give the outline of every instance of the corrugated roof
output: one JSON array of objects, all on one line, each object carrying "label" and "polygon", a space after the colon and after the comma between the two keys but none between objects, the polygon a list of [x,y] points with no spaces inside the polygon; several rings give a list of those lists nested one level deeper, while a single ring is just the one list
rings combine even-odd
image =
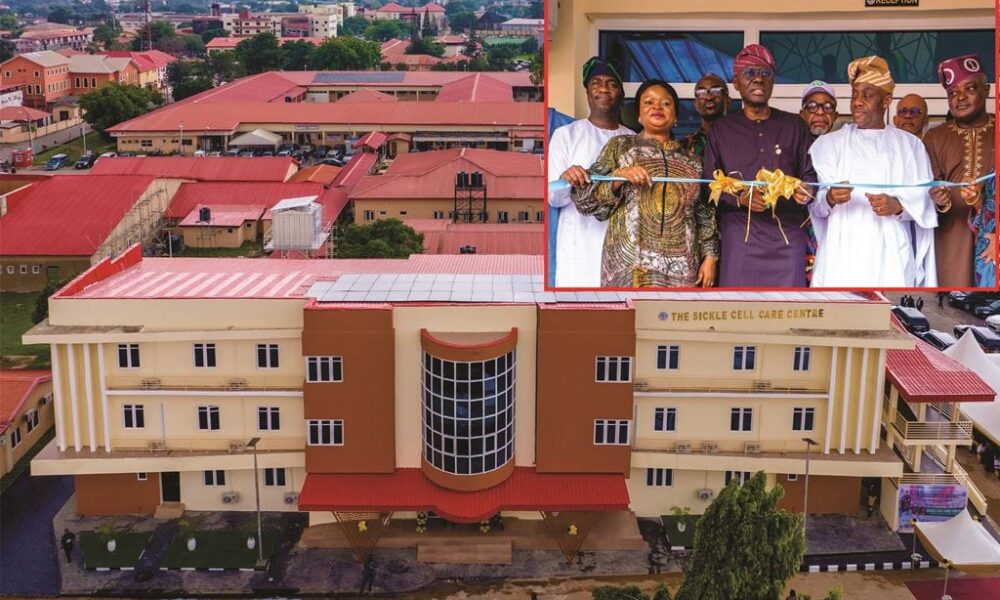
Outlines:
[{"label": "corrugated roof", "polygon": [[[206,49],[233,49],[242,41],[250,38],[248,37],[215,37],[205,44]],[[326,38],[316,37],[281,37],[277,39],[279,46],[287,42],[301,41],[305,41],[318,46],[325,42]]]},{"label": "corrugated roof", "polygon": [[205,181],[237,181],[284,182],[295,169],[297,163],[289,157],[114,157],[98,159],[90,174],[111,175],[137,174],[146,175],[153,175],[164,178],[187,179]]},{"label": "corrugated roof", "polygon": [[386,143],[387,136],[381,132],[369,132],[357,140],[353,145],[353,147],[359,149],[365,147],[376,150]]},{"label": "corrugated roof", "polygon": [[379,158],[374,154],[369,152],[358,152],[352,156],[349,161],[334,180],[333,185],[343,188],[346,192],[350,193],[358,184],[371,170]]},{"label": "corrugated roof", "polygon": [[424,236],[424,244],[425,254],[459,254],[462,246],[475,246],[477,254],[499,255],[540,255],[544,253],[545,245],[544,227],[542,223],[534,224],[512,223],[505,224],[457,223],[441,219],[404,219],[405,223]]},{"label": "corrugated roof", "polygon": [[27,120],[34,121],[46,118],[51,116],[51,114],[43,111],[23,106],[6,106],[0,109],[0,121]]},{"label": "corrugated roof", "polygon": [[69,69],[71,73],[90,73],[111,74],[119,72],[126,68],[131,61],[130,57],[111,57],[99,55],[78,54],[69,57]]},{"label": "corrugated roof", "polygon": [[173,199],[163,215],[168,218],[184,218],[197,206],[203,204],[211,205],[218,204],[233,206],[263,206],[268,209],[281,200],[288,198],[320,194],[324,191],[321,183],[237,182],[193,182],[181,184]]},{"label": "corrugated roof", "polygon": [[[201,204],[197,204],[187,216],[178,223],[179,226],[200,226],[235,227],[242,226],[245,221],[258,221],[264,213],[266,206],[260,205]],[[200,210],[207,207],[210,211],[210,220],[206,222],[200,220]]]},{"label": "corrugated roof", "polygon": [[402,39],[392,38],[380,44],[380,52],[383,57],[404,55],[407,47],[409,46],[410,42]]},{"label": "corrugated roof", "polygon": [[0,256],[91,256],[153,182],[155,177],[144,175],[91,175],[82,176],[54,176],[33,186],[25,197],[21,198],[0,221]]},{"label": "corrugated roof", "polygon": [[469,492],[450,490],[432,483],[418,468],[401,468],[387,474],[339,474],[311,473],[307,475],[299,499],[299,511],[432,511],[452,521],[466,523],[487,520],[502,510],[513,511],[619,511],[628,509],[629,497],[623,474],[538,473],[533,467],[516,467],[511,475],[501,483],[488,489]]},{"label": "corrugated roof", "polygon": [[35,388],[43,383],[52,379],[50,371],[38,370],[0,370],[0,434],[8,429],[21,410]]},{"label": "corrugated roof", "polygon": [[48,50],[31,52],[21,54],[14,56],[11,60],[21,57],[41,66],[48,67],[67,65],[70,59],[55,52]]},{"label": "corrugated roof", "polygon": [[897,388],[904,399],[910,402],[992,402],[997,393],[973,371],[921,340],[915,340],[916,347],[911,350],[887,349],[886,368],[887,377]]},{"label": "corrugated roof", "polygon": [[344,104],[382,102],[397,102],[400,100],[395,96],[374,90],[362,89],[346,95],[335,101],[335,103]]},{"label": "corrugated roof", "polygon": [[141,72],[145,72],[159,69],[178,59],[157,49],[151,51],[134,52],[128,51],[104,51],[96,54],[112,57],[123,58],[130,58],[137,66]]},{"label": "corrugated roof", "polygon": [[436,13],[441,12],[441,13],[445,12],[443,7],[440,6],[431,2],[419,7],[413,7],[403,6],[395,2],[391,2],[375,10],[376,12],[387,13],[410,13],[411,11],[422,12],[427,11]]},{"label": "corrugated roof", "polygon": [[310,182],[328,184],[332,183],[340,172],[342,168],[334,165],[322,164],[319,164],[301,169],[290,178],[288,179],[287,183],[306,183]]},{"label": "corrugated roof", "polygon": [[467,77],[445,85],[441,89],[434,101],[439,102],[514,102],[513,89],[511,85],[480,73],[475,73]]},{"label": "corrugated roof", "polygon": [[368,199],[397,198],[401,199],[454,198],[455,174],[462,172],[483,171],[489,199],[529,199],[542,201],[544,182],[542,157],[538,155],[482,149],[456,148],[447,150],[403,154],[398,156],[384,174],[365,177],[351,193],[352,199]]}]

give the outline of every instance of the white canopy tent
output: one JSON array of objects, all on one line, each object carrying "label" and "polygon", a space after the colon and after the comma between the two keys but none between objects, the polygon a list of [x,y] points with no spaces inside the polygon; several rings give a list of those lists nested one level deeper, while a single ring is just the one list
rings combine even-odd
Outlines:
[{"label": "white canopy tent", "polygon": [[1000,572],[1000,544],[985,529],[982,524],[973,520],[968,511],[964,510],[947,521],[933,522],[916,522],[915,527],[916,534],[924,548],[940,563],[949,562],[951,568],[970,573],[987,573]]},{"label": "white canopy tent", "polygon": [[280,135],[259,128],[252,131],[245,133],[234,138],[229,142],[228,146],[246,147],[263,146],[276,147],[281,144],[283,139]]},{"label": "white canopy tent", "polygon": [[[1000,395],[1000,364],[985,353],[976,341],[971,332],[966,331],[956,344],[945,350],[945,354],[959,362],[974,372]],[[1000,446],[1000,397],[996,397],[993,402],[969,402],[961,403],[960,409],[974,422],[974,426],[996,445]]]}]

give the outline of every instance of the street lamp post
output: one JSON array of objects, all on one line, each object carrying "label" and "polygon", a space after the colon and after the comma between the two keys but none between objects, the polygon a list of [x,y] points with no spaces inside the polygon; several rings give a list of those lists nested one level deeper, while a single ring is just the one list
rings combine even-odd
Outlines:
[{"label": "street lamp post", "polygon": [[178,141],[179,145],[178,151],[179,155],[183,156],[183,121],[179,121],[179,139]]},{"label": "street lamp post", "polygon": [[247,442],[247,446],[253,449],[254,470],[255,495],[257,519],[257,545],[259,554],[258,559],[258,564],[261,565],[264,563],[263,552],[262,529],[261,524],[261,513],[259,489],[258,463],[257,456],[257,445],[260,440],[260,437],[253,437]]},{"label": "street lamp post", "polygon": [[812,445],[819,445],[812,438],[802,438],[802,441],[807,444],[805,463],[804,499],[803,516],[803,530],[804,538],[806,535],[806,527],[808,512],[809,471],[810,451]]},{"label": "street lamp post", "polygon": [[83,143],[83,152],[85,156],[87,153],[87,143],[86,138],[85,123],[81,122],[81,136]]}]

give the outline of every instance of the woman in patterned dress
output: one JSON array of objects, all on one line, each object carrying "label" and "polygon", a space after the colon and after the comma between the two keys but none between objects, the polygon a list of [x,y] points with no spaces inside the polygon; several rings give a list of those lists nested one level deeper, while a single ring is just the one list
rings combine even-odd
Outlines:
[{"label": "woman in patterned dress", "polygon": [[639,123],[644,129],[637,135],[616,137],[609,141],[589,171],[593,175],[609,175],[623,178],[627,181],[597,182],[573,190],[573,200],[579,212],[609,222],[602,255],[602,287],[626,288],[647,287],[710,287],[714,285],[719,251],[719,239],[714,210],[700,194],[700,185],[696,183],[653,183],[651,177],[700,178],[702,166],[684,154],[678,142],[672,139],[671,130],[676,122],[678,95],[667,82],[653,79],[642,84],[636,96]]},{"label": "woman in patterned dress", "polygon": [[975,287],[985,287],[994,288],[996,284],[996,205],[995,178],[991,178],[983,185],[980,191],[977,186],[961,187],[963,199],[975,209],[969,213],[969,224],[975,235],[975,246],[973,272]]}]

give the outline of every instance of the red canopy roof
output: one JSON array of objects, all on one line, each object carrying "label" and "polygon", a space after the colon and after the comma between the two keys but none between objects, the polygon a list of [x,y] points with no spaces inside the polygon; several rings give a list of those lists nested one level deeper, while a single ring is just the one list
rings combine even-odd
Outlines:
[{"label": "red canopy roof", "polygon": [[960,363],[920,340],[916,340],[916,347],[912,350],[891,349],[887,351],[886,369],[887,377],[897,388],[905,400],[912,402],[992,402],[997,393],[975,373]]},{"label": "red canopy roof", "polygon": [[427,479],[418,468],[397,469],[393,474],[308,474],[300,494],[299,511],[432,511],[445,518],[457,522],[476,522],[487,519],[502,510],[514,511],[616,511],[628,509],[629,497],[624,478],[621,474],[565,474],[537,473],[534,468],[518,467],[508,479],[493,488],[474,492],[464,492],[445,489]]}]

